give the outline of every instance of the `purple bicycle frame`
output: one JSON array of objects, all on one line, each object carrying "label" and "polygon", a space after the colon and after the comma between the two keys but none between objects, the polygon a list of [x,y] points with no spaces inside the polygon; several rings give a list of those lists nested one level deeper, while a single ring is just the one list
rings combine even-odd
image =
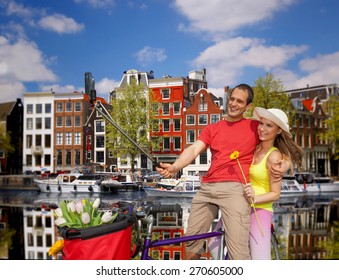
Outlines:
[{"label": "purple bicycle frame", "polygon": [[221,236],[225,233],[222,231],[213,231],[211,232],[188,236],[179,237],[162,240],[152,240],[154,241],[147,239],[145,240],[144,245],[141,256],[141,260],[153,260],[148,254],[150,248],[159,247],[178,243],[182,243],[190,241],[198,240],[219,236]]}]

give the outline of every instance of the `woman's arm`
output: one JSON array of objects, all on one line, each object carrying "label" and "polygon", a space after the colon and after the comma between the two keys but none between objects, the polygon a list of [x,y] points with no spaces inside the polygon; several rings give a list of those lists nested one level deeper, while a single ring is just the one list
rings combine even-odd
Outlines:
[{"label": "woman's arm", "polygon": [[268,157],[266,162],[266,166],[268,171],[269,177],[270,191],[264,194],[256,195],[255,196],[254,190],[251,185],[251,184],[246,185],[245,192],[246,196],[253,199],[254,204],[260,204],[270,202],[272,202],[278,199],[279,199],[281,190],[282,178],[281,176],[279,181],[278,182],[276,178],[272,173],[272,165],[278,160],[282,158],[282,154],[278,151],[273,151]]}]

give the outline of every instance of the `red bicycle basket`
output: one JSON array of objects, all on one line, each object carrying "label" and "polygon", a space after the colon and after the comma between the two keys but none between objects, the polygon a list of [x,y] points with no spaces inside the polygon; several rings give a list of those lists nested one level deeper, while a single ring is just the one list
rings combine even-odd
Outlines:
[{"label": "red bicycle basket", "polygon": [[59,232],[64,239],[63,256],[63,260],[130,260],[132,253],[131,247],[132,237],[132,229],[133,219],[130,219],[130,216],[126,215],[120,221],[100,226],[79,229],[69,228],[59,228]]}]

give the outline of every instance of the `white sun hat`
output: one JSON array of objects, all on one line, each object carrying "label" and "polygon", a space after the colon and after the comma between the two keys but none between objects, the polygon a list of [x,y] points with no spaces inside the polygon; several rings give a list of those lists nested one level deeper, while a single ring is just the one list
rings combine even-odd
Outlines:
[{"label": "white sun hat", "polygon": [[260,121],[262,117],[263,118],[267,119],[273,122],[277,125],[283,130],[291,137],[292,137],[291,133],[290,132],[288,121],[288,117],[287,116],[282,110],[273,108],[269,109],[267,109],[260,107],[255,107],[253,113],[254,120],[255,119]]}]

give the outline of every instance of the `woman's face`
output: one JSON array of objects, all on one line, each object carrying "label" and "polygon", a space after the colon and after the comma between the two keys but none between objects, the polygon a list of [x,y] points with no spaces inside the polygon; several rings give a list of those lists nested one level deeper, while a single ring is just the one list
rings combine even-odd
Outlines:
[{"label": "woman's face", "polygon": [[273,122],[267,119],[263,118],[261,118],[258,128],[258,133],[260,141],[267,141],[274,140],[278,134],[280,134],[282,131],[279,126],[278,126]]}]

